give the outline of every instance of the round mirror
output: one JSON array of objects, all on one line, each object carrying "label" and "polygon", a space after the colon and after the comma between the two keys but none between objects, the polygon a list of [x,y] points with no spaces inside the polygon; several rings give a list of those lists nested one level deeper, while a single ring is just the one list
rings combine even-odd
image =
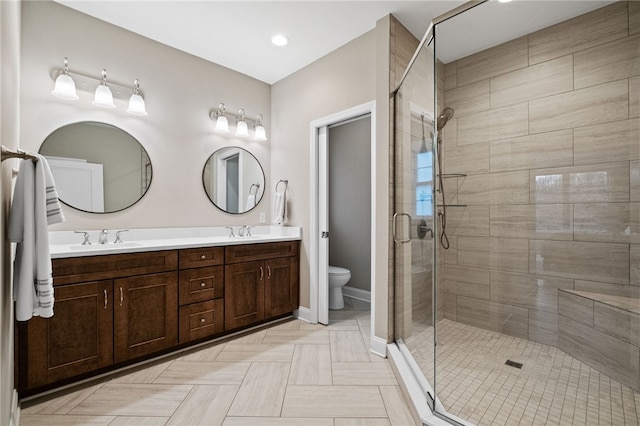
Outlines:
[{"label": "round mirror", "polygon": [[263,196],[265,179],[263,170],[259,162],[250,152],[238,147],[226,147],[218,150],[209,157],[203,169],[203,183],[206,194],[214,205],[224,212],[235,214],[245,213],[251,210],[259,203]]},{"label": "round mirror", "polygon": [[52,132],[45,140],[40,148],[39,153],[47,158],[55,181],[60,200],[67,205],[82,211],[94,213],[109,213],[119,211],[130,207],[142,198],[150,186],[152,175],[152,166],[147,153],[140,143],[128,133],[112,125],[96,122],[80,122],[61,127]]}]

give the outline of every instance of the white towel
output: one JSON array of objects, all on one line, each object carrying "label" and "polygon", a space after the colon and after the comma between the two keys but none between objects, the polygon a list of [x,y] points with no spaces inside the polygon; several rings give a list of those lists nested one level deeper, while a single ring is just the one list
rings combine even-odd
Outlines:
[{"label": "white towel", "polygon": [[273,218],[274,223],[279,224],[285,224],[287,221],[287,208],[286,191],[281,192],[276,192],[274,198],[273,212],[274,220]]},{"label": "white towel", "polygon": [[50,168],[45,158],[39,155],[36,164],[30,160],[22,161],[16,183],[13,201],[11,206],[8,235],[10,241],[17,243],[14,267],[13,286],[14,299],[16,303],[16,319],[24,322],[33,316],[52,317],[54,300],[52,272],[48,235],[48,225],[62,222],[64,219]]},{"label": "white towel", "polygon": [[245,211],[248,211],[254,208],[255,207],[256,195],[254,194],[249,194],[246,201]]}]

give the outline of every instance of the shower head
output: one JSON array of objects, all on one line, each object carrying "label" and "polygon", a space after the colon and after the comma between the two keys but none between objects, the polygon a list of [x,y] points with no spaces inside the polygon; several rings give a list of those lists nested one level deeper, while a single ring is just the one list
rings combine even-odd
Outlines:
[{"label": "shower head", "polygon": [[452,118],[454,114],[454,110],[449,107],[445,107],[440,114],[437,119],[437,130],[438,132],[442,130],[445,126],[448,121]]}]

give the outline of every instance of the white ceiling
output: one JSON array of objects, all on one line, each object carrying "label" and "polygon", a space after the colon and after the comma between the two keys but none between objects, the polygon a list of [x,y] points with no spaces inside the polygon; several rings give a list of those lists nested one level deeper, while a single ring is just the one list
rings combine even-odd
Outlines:
[{"label": "white ceiling", "polygon": [[[391,13],[403,23],[418,39],[422,38],[432,19],[462,4],[465,0],[357,1],[335,0],[314,1],[300,0],[295,1],[193,0],[172,1],[162,0],[54,0],[59,3],[162,43],[245,74],[270,84],[274,83],[374,28],[377,20]],[[533,1],[518,0],[505,4],[495,2],[475,8],[465,21],[452,20],[442,26],[443,32],[438,34],[438,56],[446,62],[466,55],[601,6],[608,2],[590,0],[546,1],[544,7],[532,7]],[[270,37],[277,33],[285,34],[291,41],[284,48],[271,45]],[[468,28],[473,28],[474,37],[467,37]],[[479,39],[483,40],[481,45],[473,45]],[[485,13],[492,17],[487,20]]]}]

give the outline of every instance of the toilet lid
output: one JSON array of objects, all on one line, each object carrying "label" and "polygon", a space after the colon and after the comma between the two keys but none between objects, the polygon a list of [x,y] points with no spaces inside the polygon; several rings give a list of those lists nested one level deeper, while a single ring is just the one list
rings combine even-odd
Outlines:
[{"label": "toilet lid", "polygon": [[347,269],[339,267],[333,266],[329,266],[328,268],[328,272],[329,274],[338,275],[343,275],[350,274],[350,271]]}]

